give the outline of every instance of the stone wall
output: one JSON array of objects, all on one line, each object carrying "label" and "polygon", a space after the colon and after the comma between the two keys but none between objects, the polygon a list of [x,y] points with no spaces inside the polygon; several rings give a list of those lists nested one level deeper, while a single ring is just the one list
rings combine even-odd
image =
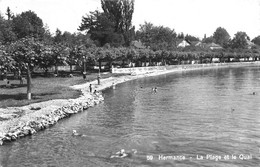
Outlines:
[{"label": "stone wall", "polygon": [[112,68],[112,73],[123,73],[135,75],[136,74],[150,73],[158,71],[173,70],[179,71],[187,69],[199,69],[213,67],[221,67],[238,66],[242,66],[256,64],[260,64],[259,60],[254,62],[237,62],[223,63],[219,63],[201,64],[194,64],[176,65],[157,66],[142,67],[124,68]]},{"label": "stone wall", "polygon": [[151,73],[153,72],[166,70],[166,66],[149,66],[147,67],[141,67],[125,68],[112,68],[112,71],[110,72],[115,73],[121,73],[132,74],[132,75],[136,74]]}]

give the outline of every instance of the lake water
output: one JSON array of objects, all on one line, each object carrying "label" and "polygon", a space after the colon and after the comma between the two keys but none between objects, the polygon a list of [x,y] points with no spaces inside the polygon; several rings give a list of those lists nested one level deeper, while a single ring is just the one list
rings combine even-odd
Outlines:
[{"label": "lake water", "polygon": [[[70,117],[59,122],[54,126],[36,134],[5,145],[0,147],[0,166],[15,166],[85,166],[89,167],[130,166],[154,167],[161,166],[194,167],[209,166],[234,167],[259,166],[260,160],[260,67],[249,67],[212,69],[182,72],[140,79],[116,85],[115,89],[111,88],[102,91],[105,98],[104,103],[79,114]],[[110,156],[122,148],[128,151],[135,148],[138,152],[127,158],[110,158]],[[76,129],[79,133],[86,134],[87,137],[72,136],[72,129]],[[158,93],[152,93],[152,87],[158,87]],[[256,91],[256,95],[251,94]]]}]

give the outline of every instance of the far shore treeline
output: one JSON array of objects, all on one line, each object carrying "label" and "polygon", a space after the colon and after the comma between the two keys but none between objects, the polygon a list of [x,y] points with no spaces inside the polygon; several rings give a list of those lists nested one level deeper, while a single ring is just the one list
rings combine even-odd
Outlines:
[{"label": "far shore treeline", "polygon": [[237,32],[232,39],[225,28],[218,27],[214,33],[208,37],[204,36],[202,40],[189,34],[177,33],[172,29],[168,27],[154,25],[146,21],[137,31],[132,24],[132,16],[134,12],[134,0],[101,0],[102,11],[94,10],[82,17],[82,22],[78,29],[82,33],[61,32],[58,28],[55,34],[51,34],[47,25],[44,25],[42,19],[38,17],[36,13],[30,10],[14,15],[9,7],[7,9],[4,14],[0,14],[0,75],[12,72],[18,75],[27,73],[28,93],[30,93],[31,72],[38,68],[42,68],[46,74],[51,67],[55,67],[55,73],[58,74],[58,66],[70,66],[71,71],[73,66],[77,66],[83,73],[86,72],[86,66],[99,66],[100,69],[102,63],[106,63],[107,67],[118,66],[123,67],[142,66],[167,65],[199,63],[211,63],[214,59],[218,59],[218,62],[222,62],[255,60],[259,60],[260,56],[260,36],[250,39],[246,32]]}]

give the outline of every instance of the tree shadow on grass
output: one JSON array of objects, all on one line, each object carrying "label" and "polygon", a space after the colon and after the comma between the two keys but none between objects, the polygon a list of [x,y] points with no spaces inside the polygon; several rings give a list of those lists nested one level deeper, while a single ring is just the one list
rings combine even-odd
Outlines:
[{"label": "tree shadow on grass", "polygon": [[11,84],[10,86],[4,85],[0,85],[0,88],[5,89],[13,89],[18,88],[25,87],[28,85],[26,84]]},{"label": "tree shadow on grass", "polygon": [[0,101],[7,100],[21,100],[26,99],[27,96],[25,95],[27,94],[21,93],[17,94],[0,94]]},{"label": "tree shadow on grass", "polygon": [[57,94],[59,93],[55,93],[51,92],[52,93],[40,93],[32,94],[32,98],[35,99],[42,99],[46,97],[47,96],[52,96]]},{"label": "tree shadow on grass", "polygon": [[[17,94],[0,94],[0,101],[7,100],[26,100],[27,98],[27,94],[25,93],[21,93]],[[35,93],[37,94],[32,94],[32,99],[35,100],[43,99],[47,96],[51,96],[56,94],[58,93]]]}]

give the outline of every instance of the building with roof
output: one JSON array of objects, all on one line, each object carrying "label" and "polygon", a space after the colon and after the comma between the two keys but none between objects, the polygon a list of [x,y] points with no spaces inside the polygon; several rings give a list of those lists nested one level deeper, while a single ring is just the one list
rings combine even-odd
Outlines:
[{"label": "building with roof", "polygon": [[144,49],[147,47],[145,46],[144,46],[142,42],[140,40],[138,41],[136,40],[131,42],[131,46],[137,49]]},{"label": "building with roof", "polygon": [[255,44],[249,40],[247,39],[246,38],[247,44],[247,48],[250,49],[254,46],[255,46]]},{"label": "building with roof", "polygon": [[219,49],[223,49],[223,47],[219,46],[221,45],[215,44],[213,41],[212,43],[206,44],[206,47],[212,50]]},{"label": "building with roof", "polygon": [[190,42],[184,39],[179,39],[181,40],[177,40],[176,43],[177,48],[183,47],[183,48],[187,46],[190,46],[192,44]]}]

